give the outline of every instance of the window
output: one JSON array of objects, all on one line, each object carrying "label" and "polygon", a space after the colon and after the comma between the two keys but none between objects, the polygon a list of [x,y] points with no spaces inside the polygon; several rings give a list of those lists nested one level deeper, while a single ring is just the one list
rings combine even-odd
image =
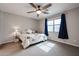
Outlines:
[{"label": "window", "polygon": [[48,21],[48,30],[49,32],[53,32],[53,21]]},{"label": "window", "polygon": [[58,19],[54,20],[54,32],[59,32],[60,25],[61,19]]},{"label": "window", "polygon": [[57,20],[48,21],[48,31],[51,32],[59,32],[60,25],[61,19],[55,19]]}]

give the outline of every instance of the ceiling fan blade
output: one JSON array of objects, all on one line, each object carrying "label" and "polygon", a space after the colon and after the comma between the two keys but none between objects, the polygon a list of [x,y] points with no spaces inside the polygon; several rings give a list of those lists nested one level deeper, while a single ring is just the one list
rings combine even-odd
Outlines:
[{"label": "ceiling fan blade", "polygon": [[37,8],[37,6],[35,4],[31,3],[29,3],[32,7]]},{"label": "ceiling fan blade", "polygon": [[25,12],[28,13],[32,13],[37,11],[28,11],[30,12]]},{"label": "ceiling fan blade", "polygon": [[50,7],[51,6],[53,5],[50,3],[48,4],[43,7],[42,8],[42,9],[46,9]]},{"label": "ceiling fan blade", "polygon": [[50,14],[48,12],[44,11],[42,11],[42,13],[46,14]]}]

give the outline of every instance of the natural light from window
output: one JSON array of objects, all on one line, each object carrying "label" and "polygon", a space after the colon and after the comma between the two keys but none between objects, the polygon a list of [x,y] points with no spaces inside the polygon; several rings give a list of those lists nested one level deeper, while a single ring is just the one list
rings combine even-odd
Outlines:
[{"label": "natural light from window", "polygon": [[61,19],[57,19],[49,21],[48,22],[48,31],[51,32],[59,32],[60,24],[61,23]]},{"label": "natural light from window", "polygon": [[43,51],[47,53],[48,52],[56,45],[50,42],[45,42],[41,44],[38,44],[37,47],[41,49]]},{"label": "natural light from window", "polygon": [[48,21],[47,25],[48,23],[48,30],[49,32],[53,32],[53,20],[49,21]]}]

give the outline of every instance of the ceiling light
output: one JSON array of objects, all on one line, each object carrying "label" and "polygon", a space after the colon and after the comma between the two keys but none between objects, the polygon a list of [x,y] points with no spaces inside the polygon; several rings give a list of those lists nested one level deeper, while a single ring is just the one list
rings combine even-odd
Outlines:
[{"label": "ceiling light", "polygon": [[35,12],[38,14],[40,14],[43,13],[39,10]]}]

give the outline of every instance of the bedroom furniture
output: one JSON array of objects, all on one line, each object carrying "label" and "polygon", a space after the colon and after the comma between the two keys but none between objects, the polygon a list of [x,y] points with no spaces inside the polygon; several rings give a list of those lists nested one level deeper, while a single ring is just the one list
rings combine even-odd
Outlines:
[{"label": "bedroom furniture", "polygon": [[28,31],[25,32],[27,33],[23,33],[19,35],[19,37],[22,42],[21,45],[22,43],[23,48],[26,48],[31,45],[39,42],[47,40],[47,36],[44,34],[36,33],[32,33],[32,31],[30,30]]}]

